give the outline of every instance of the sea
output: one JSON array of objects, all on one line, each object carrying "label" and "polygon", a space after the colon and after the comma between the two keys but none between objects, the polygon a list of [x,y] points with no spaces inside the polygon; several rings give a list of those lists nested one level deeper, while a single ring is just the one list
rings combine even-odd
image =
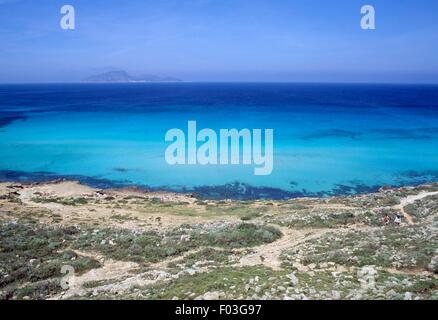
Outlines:
[{"label": "sea", "polygon": [[[142,189],[193,192],[203,199],[282,199],[294,197],[324,197],[373,192],[384,186],[405,186],[438,181],[438,85],[344,84],[249,83],[181,83],[71,84],[0,84],[0,181],[39,182],[57,179],[73,179],[97,188],[137,187]],[[241,164],[233,165],[169,165],[165,160],[165,150],[170,144],[164,140],[168,129],[177,128],[187,131],[187,121],[196,121],[198,128],[225,129],[274,129],[273,171],[270,175],[258,176],[254,174],[254,166]]]}]

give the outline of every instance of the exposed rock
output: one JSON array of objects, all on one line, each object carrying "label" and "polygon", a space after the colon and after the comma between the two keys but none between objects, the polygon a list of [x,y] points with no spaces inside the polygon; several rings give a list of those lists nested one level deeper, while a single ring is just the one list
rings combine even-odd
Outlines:
[{"label": "exposed rock", "polygon": [[195,298],[195,300],[218,300],[225,297],[225,293],[221,291],[215,291],[213,292],[207,292],[204,294]]}]

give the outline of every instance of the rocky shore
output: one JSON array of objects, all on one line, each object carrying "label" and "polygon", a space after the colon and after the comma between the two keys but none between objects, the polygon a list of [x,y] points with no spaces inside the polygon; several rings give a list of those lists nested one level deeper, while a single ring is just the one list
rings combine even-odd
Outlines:
[{"label": "rocky shore", "polygon": [[[160,192],[144,192],[133,189],[101,190],[88,187],[73,181],[56,181],[36,184],[0,183],[0,299],[325,299],[394,299],[399,300],[438,299],[438,184],[432,184],[394,189],[387,186],[376,193],[353,196],[322,198],[301,198],[279,201],[202,200],[187,194]],[[401,216],[401,225],[394,223],[395,216]],[[391,219],[388,223],[383,222],[386,215]]]}]

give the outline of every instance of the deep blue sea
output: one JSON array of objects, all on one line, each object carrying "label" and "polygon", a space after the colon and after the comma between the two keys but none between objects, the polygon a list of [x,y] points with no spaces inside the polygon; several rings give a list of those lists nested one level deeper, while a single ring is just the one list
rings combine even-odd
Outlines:
[{"label": "deep blue sea", "polygon": [[[438,86],[325,84],[159,83],[153,84],[80,84],[0,85],[0,180],[40,181],[63,177],[77,179],[97,187],[115,187],[131,185],[170,190],[193,191],[208,198],[281,198],[297,196],[325,196],[373,191],[384,185],[398,186],[438,181]],[[274,128],[274,170],[270,176],[254,176],[253,166],[237,165],[195,165],[171,166],[166,163],[164,153],[169,143],[164,140],[165,133],[172,128],[187,129],[188,120],[196,120],[199,129],[206,128],[218,129]]]}]

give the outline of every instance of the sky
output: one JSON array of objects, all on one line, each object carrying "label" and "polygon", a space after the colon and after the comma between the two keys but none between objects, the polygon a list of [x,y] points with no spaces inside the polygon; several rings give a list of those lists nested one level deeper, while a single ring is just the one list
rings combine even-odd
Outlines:
[{"label": "sky", "polygon": [[[438,83],[438,0],[191,0],[0,0],[0,82],[75,82],[92,75],[114,70],[125,70],[133,75],[152,74],[177,77],[187,81],[264,81],[317,82],[371,82]],[[376,30],[361,30],[361,7],[366,4],[373,5],[376,12]],[[75,8],[75,30],[64,30],[60,27],[61,7],[67,4]]]}]

